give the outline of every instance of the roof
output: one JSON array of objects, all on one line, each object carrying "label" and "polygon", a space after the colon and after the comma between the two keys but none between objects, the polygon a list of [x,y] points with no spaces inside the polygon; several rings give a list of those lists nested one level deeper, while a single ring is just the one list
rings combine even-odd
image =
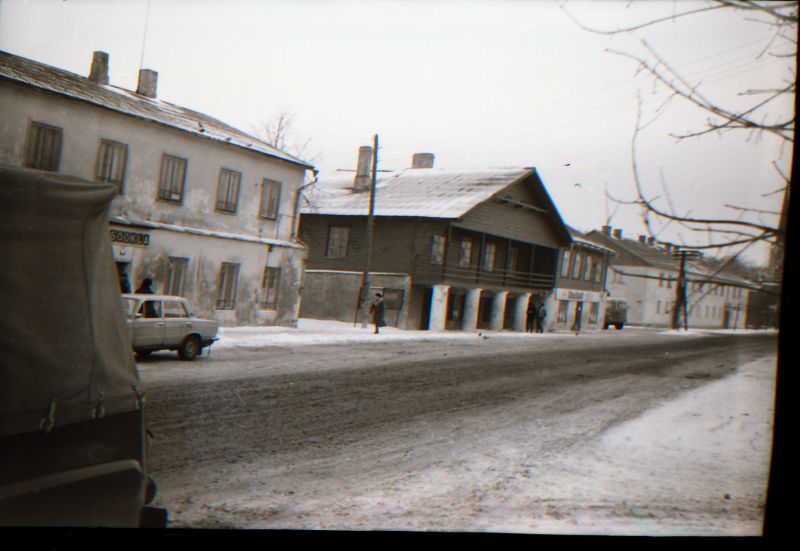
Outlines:
[{"label": "roof", "polygon": [[[473,170],[462,170],[409,168],[380,175],[376,183],[374,216],[422,217],[456,219],[513,183],[536,172],[531,168],[504,168]],[[354,173],[348,175],[317,182],[306,194],[307,205],[301,210],[305,214],[367,215],[369,211],[370,192],[352,192]]]},{"label": "roof", "polygon": [[613,255],[617,252],[613,249],[603,245],[589,235],[583,233],[567,225],[567,229],[574,243],[576,243],[590,249],[597,250],[604,253]]},{"label": "roof", "polygon": [[[645,244],[633,239],[612,237],[595,230],[589,233],[590,237],[603,242],[618,252],[624,252],[636,258],[641,264],[660,269],[678,272],[680,268],[680,261],[665,247]],[[721,268],[716,264],[702,258],[686,258],[686,272],[691,276],[700,276],[724,283],[749,286],[750,282]]]},{"label": "roof", "polygon": [[0,77],[24,85],[144,120],[171,127],[206,139],[231,145],[301,166],[307,169],[314,169],[311,165],[215,118],[156,98],[150,98],[116,86],[98,83],[80,75],[0,50]]}]

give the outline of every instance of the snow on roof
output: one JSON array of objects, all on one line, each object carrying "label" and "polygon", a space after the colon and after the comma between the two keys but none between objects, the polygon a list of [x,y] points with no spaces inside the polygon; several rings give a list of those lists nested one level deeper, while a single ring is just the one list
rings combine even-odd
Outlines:
[{"label": "snow on roof", "polygon": [[[467,170],[409,168],[381,175],[376,183],[375,216],[404,216],[446,218],[456,219],[509,185],[534,172],[532,168],[503,168]],[[355,172],[344,176],[320,181],[307,192],[307,205],[301,211],[306,214],[368,215],[370,191],[355,193],[352,188]]]},{"label": "snow on roof", "polygon": [[590,248],[613,254],[617,252],[608,247],[602,245],[585,234],[567,225],[567,229],[573,241]]},{"label": "snow on roof", "polygon": [[215,118],[159,99],[147,97],[112,85],[100,84],[82,76],[0,50],[0,77],[42,90],[54,93],[121,113],[181,130],[210,140],[225,143],[289,162],[310,169],[311,165]]}]

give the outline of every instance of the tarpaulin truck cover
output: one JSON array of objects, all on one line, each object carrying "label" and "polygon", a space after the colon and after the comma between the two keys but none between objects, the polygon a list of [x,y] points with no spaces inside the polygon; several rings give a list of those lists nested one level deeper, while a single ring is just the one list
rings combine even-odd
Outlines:
[{"label": "tarpaulin truck cover", "polygon": [[108,214],[116,190],[114,186],[89,182],[56,174],[0,165],[0,437],[35,431],[51,431],[70,424],[139,408],[138,376],[120,303],[118,281],[109,238]]},{"label": "tarpaulin truck cover", "polygon": [[146,474],[143,400],[123,313],[108,227],[109,208],[116,192],[115,187],[50,173],[0,165],[0,526],[96,526],[109,527],[166,526],[166,510],[145,506],[155,497],[155,484]]}]

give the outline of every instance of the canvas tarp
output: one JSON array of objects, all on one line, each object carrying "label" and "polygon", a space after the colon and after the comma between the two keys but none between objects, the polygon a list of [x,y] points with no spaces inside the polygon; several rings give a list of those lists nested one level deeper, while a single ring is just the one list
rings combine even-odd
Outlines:
[{"label": "canvas tarp", "polygon": [[57,174],[0,165],[0,437],[50,428],[136,409],[139,405],[138,376],[120,303],[118,281],[109,237],[108,216],[115,189],[112,185],[94,183]]}]

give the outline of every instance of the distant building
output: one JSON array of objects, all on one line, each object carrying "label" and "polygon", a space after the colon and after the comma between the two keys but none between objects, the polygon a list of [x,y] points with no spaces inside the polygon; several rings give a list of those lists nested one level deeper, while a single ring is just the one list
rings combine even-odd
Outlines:
[{"label": "distant building", "polygon": [[[380,291],[386,296],[388,324],[403,328],[436,330],[481,328],[525,330],[525,313],[529,300],[552,300],[560,258],[560,249],[571,245],[570,235],[534,168],[471,170],[448,170],[433,168],[433,154],[415,154],[411,168],[378,174],[376,194],[369,297]],[[369,210],[372,148],[365,146],[360,151],[356,175],[321,181],[307,195],[308,204],[301,209],[300,238],[309,247],[301,313],[303,317],[354,321],[359,289],[367,261],[366,230]]]},{"label": "distant building", "polygon": [[577,330],[596,329],[602,327],[605,313],[606,284],[607,268],[614,254],[614,250],[597,242],[597,240],[572,228],[568,228],[572,238],[572,247],[563,251],[554,297],[553,308],[549,311],[548,316],[555,329]]},{"label": "distant building", "polygon": [[[634,239],[623,238],[622,230],[604,226],[602,231],[592,231],[587,236],[616,252],[608,274],[607,287],[612,296],[623,298],[629,303],[628,324],[671,328],[676,297],[676,287],[680,272],[680,262],[673,253],[675,248],[655,241],[652,237],[641,235]],[[687,260],[686,265],[688,312],[688,326],[698,328],[745,328],[746,310],[751,282],[721,270],[717,265],[700,259]]]},{"label": "distant building", "polygon": [[95,52],[88,78],[5,52],[0,52],[0,163],[63,173],[92,181],[112,183],[120,189],[113,203],[110,236],[121,279],[128,279],[133,290],[146,277],[153,279],[155,291],[188,297],[199,315],[215,318],[224,324],[295,324],[298,315],[305,247],[295,239],[298,193],[310,165],[212,117],[156,98],[157,72],[142,69],[136,92],[109,85],[109,59],[105,52]]}]

